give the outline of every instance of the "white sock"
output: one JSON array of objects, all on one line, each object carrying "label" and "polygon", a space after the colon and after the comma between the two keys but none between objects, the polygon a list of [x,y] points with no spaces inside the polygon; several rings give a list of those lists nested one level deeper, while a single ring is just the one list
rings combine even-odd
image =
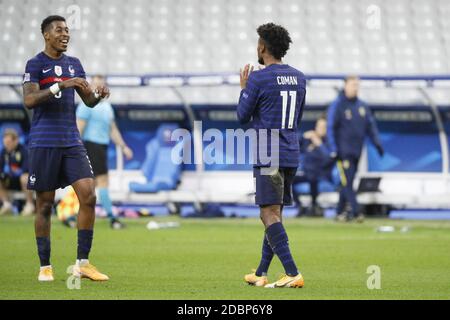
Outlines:
[{"label": "white sock", "polygon": [[89,263],[89,260],[87,259],[78,259],[76,260],[76,264],[77,266],[84,265],[85,265]]},{"label": "white sock", "polygon": [[48,266],[42,266],[41,265],[40,270],[41,272],[44,268],[48,268],[48,267],[52,268],[52,266],[50,265],[46,265]]},{"label": "white sock", "polygon": [[12,207],[12,203],[8,201],[4,201],[2,207],[3,208],[8,208]]}]

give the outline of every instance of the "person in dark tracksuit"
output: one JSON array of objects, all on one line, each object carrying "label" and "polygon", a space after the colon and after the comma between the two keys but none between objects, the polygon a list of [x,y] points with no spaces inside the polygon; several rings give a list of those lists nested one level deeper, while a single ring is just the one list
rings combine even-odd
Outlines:
[{"label": "person in dark tracksuit", "polygon": [[[342,186],[339,196],[339,200],[336,211],[338,221],[342,221],[349,220],[356,217],[358,222],[362,222],[364,217],[359,209],[353,184],[364,142],[367,135],[375,146],[380,156],[383,156],[384,151],[380,141],[377,126],[369,108],[366,104],[358,98],[359,82],[359,78],[355,76],[350,76],[345,79],[345,84],[344,89],[332,103],[328,109],[328,124],[327,128],[328,140],[331,150],[331,156],[337,159],[337,165],[340,173]],[[347,202],[350,203],[351,211],[349,215],[344,214],[345,207]]]},{"label": "person in dark tracksuit", "polygon": [[301,204],[299,200],[299,194],[294,190],[294,199],[299,208],[298,217],[304,214],[313,216],[322,216],[321,208],[317,204],[317,200],[319,193],[319,181],[322,179],[331,180],[331,173],[334,162],[334,159],[330,157],[330,149],[326,138],[327,120],[325,116],[320,116],[316,122],[314,130],[306,131],[300,139],[300,151],[302,155],[302,168],[303,174],[295,176],[294,184],[299,183],[306,182],[310,185],[311,207],[304,213],[302,211]]}]

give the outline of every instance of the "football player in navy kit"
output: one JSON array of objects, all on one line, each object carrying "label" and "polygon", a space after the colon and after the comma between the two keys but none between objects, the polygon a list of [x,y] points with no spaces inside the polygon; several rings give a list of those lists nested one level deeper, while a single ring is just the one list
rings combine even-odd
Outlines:
[{"label": "football player in navy kit", "polygon": [[94,107],[101,99],[109,96],[109,90],[105,85],[92,90],[87,81],[82,65],[77,58],[65,55],[70,38],[69,29],[64,18],[60,16],[49,16],[41,23],[41,30],[45,43],[45,49],[27,62],[23,82],[24,107],[34,110],[31,126],[29,141],[29,173],[28,188],[36,192],[36,207],[35,229],[38,252],[41,266],[38,281],[50,281],[54,280],[52,267],[50,263],[50,237],[51,215],[56,190],[70,185],[74,188],[80,203],[78,218],[78,247],[74,275],[95,280],[108,280],[108,276],[101,273],[89,262],[88,258],[92,244],[96,202],[95,187],[92,169],[76,124],[74,95],[76,91],[87,107]]}]

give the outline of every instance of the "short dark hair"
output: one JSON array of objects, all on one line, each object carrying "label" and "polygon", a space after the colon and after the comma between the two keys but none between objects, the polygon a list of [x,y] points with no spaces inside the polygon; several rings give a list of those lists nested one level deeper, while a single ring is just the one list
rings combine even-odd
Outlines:
[{"label": "short dark hair", "polygon": [[262,25],[257,28],[257,32],[259,36],[265,43],[269,51],[276,59],[280,59],[285,56],[287,52],[292,41],[288,32],[285,28],[279,25],[272,23],[268,23]]},{"label": "short dark hair", "polygon": [[67,20],[63,17],[58,15],[52,15],[47,17],[42,21],[41,26],[41,33],[44,34],[44,33],[50,24],[55,21],[61,21],[65,22]]}]

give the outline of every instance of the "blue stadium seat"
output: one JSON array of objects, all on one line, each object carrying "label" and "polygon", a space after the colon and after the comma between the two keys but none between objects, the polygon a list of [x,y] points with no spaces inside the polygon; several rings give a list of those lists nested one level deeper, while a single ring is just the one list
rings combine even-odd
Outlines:
[{"label": "blue stadium seat", "polygon": [[[340,184],[340,179],[339,172],[337,168],[337,166],[334,166],[332,171],[331,174],[331,181],[326,179],[321,179],[319,182],[319,193],[333,192],[337,191]],[[294,185],[293,184],[293,188],[296,193],[303,194],[309,194],[310,192],[310,187],[308,183],[304,182],[300,183],[298,183]]]},{"label": "blue stadium seat", "polygon": [[181,166],[172,162],[171,157],[172,148],[175,146],[176,142],[170,140],[172,131],[178,128],[178,124],[164,124],[159,127],[157,131],[156,137],[149,141],[146,146],[146,157],[141,168],[142,171],[148,182],[144,183],[130,182],[129,187],[130,191],[138,193],[154,193],[165,190],[171,190],[175,189],[179,181],[181,170]]}]

